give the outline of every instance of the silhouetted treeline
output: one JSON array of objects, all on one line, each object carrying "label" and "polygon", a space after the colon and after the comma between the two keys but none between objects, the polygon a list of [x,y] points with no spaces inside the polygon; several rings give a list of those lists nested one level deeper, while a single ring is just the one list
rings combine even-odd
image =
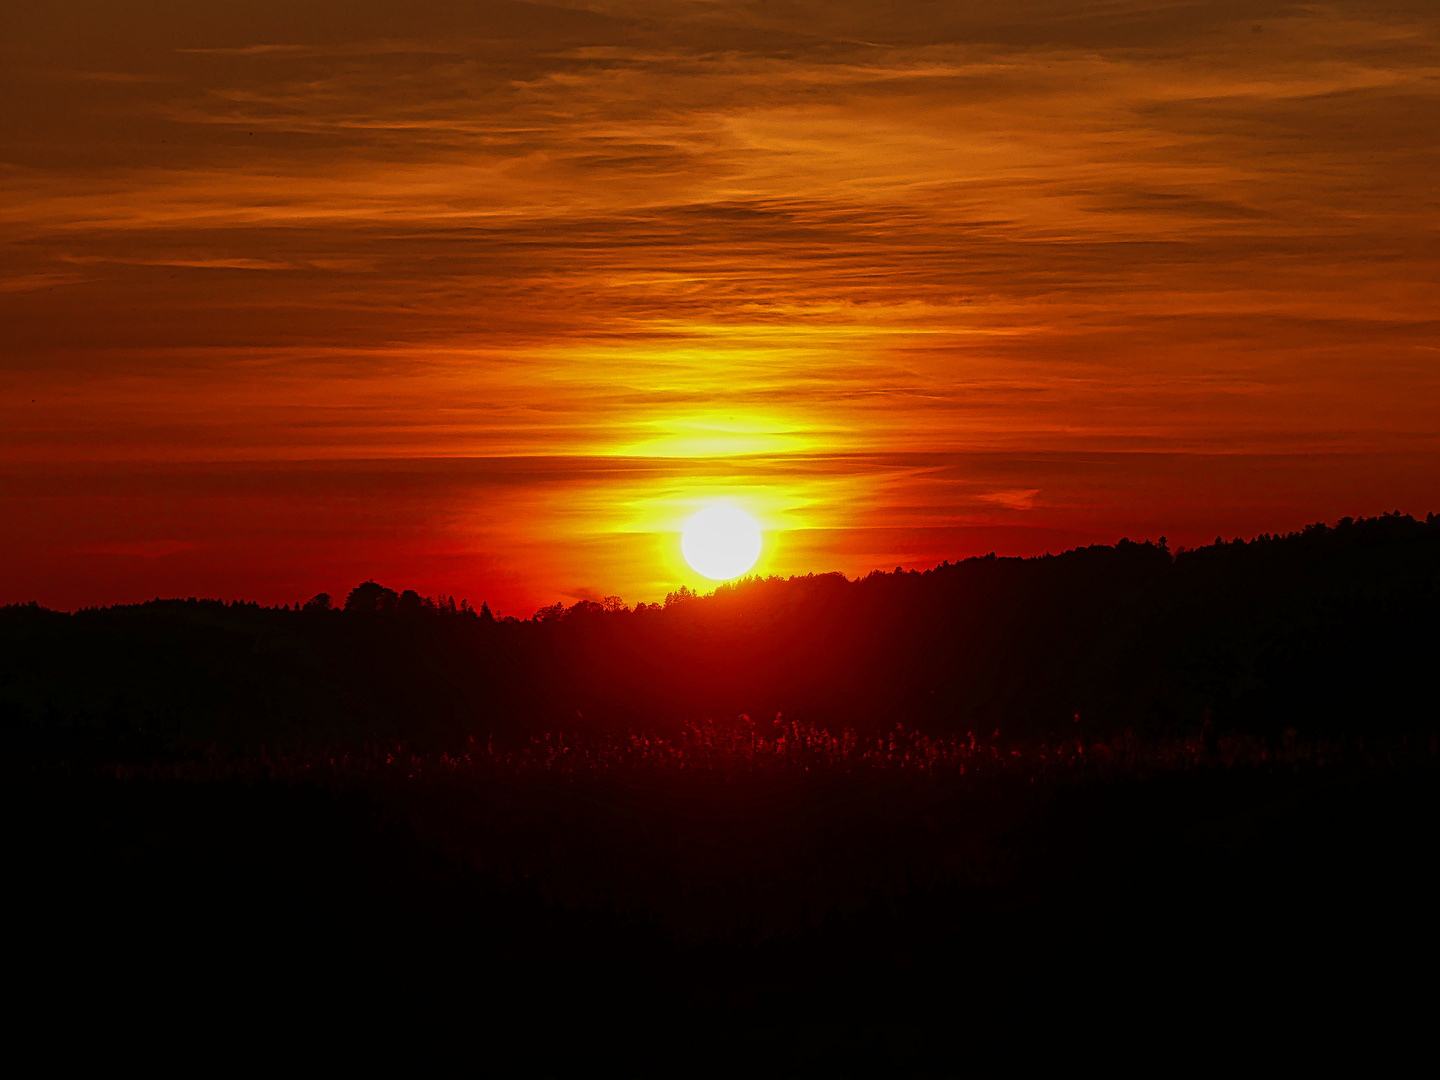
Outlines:
[{"label": "silhouetted treeline", "polygon": [[366,582],[338,606],[323,594],[292,609],[189,598],[64,614],[22,604],[0,610],[0,704],[14,747],[130,758],[183,747],[336,746],[390,738],[429,748],[522,739],[539,730],[675,730],[702,718],[770,725],[779,713],[830,729],[874,733],[894,726],[1022,740],[1104,736],[1127,730],[1165,735],[1236,732],[1273,736],[1290,727],[1306,735],[1431,730],[1440,719],[1431,685],[1440,636],[1440,516],[1418,520],[1397,514],[1172,553],[1161,543],[1120,541],[1037,558],[973,558],[921,572],[874,573],[853,582],[837,574],[741,581],[702,598],[683,590],[659,604],[626,607],[617,600],[551,606],[523,620]]}]

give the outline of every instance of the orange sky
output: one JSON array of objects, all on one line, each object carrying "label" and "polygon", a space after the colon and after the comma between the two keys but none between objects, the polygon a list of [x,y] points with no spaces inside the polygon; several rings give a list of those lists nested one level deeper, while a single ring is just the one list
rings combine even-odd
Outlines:
[{"label": "orange sky", "polygon": [[523,616],[545,602],[611,594],[647,601],[698,579],[679,560],[678,525],[712,497],[747,506],[768,530],[762,572],[847,571],[1167,534],[1173,546],[1382,510],[1440,511],[1440,10],[1432,0],[1326,4],[644,2],[490,3],[10,2],[0,60],[0,598],[69,607],[180,594],[291,601],[366,579],[471,598]]}]

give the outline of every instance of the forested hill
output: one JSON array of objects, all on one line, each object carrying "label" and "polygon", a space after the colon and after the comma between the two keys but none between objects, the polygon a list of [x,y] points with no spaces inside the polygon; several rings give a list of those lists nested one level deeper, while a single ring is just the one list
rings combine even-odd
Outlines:
[{"label": "forested hill", "polygon": [[323,597],[294,608],[190,599],[60,613],[29,604],[0,608],[0,708],[12,752],[143,756],[208,748],[339,747],[386,739],[434,749],[560,730],[675,730],[695,719],[770,725],[779,713],[829,728],[872,732],[896,725],[1021,740],[1108,736],[1124,730],[1178,735],[1202,729],[1273,734],[1292,727],[1307,735],[1424,731],[1440,728],[1433,674],[1440,645],[1440,518],[1392,515],[1179,551],[1149,542],[1094,546],[1037,558],[974,558],[921,571],[745,580],[699,598],[683,591],[657,606],[582,602],[519,620],[365,583],[339,608]]}]

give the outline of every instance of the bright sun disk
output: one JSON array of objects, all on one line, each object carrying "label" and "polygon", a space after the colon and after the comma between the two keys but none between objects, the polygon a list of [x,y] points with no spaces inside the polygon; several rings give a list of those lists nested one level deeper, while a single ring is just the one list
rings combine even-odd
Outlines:
[{"label": "bright sun disk", "polygon": [[742,510],[729,505],[714,505],[698,512],[687,521],[682,534],[681,547],[686,562],[699,573],[714,580],[726,580],[743,574],[753,566],[761,552],[761,531],[755,520]]}]

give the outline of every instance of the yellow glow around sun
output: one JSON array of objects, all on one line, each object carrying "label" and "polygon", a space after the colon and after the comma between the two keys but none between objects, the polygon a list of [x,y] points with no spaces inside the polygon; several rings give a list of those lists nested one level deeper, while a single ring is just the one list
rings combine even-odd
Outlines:
[{"label": "yellow glow around sun", "polygon": [[733,506],[721,504],[708,507],[692,516],[687,522],[682,533],[681,548],[687,563],[697,572],[713,580],[727,580],[743,574],[753,566],[760,555],[762,540],[760,528],[750,515]]},{"label": "yellow glow around sun", "polygon": [[636,422],[633,426],[634,438],[618,443],[607,452],[623,456],[683,458],[730,457],[746,455],[798,453],[813,449],[816,443],[815,435],[803,426],[778,417],[748,415],[743,417],[697,414],[684,417],[668,416]]}]

